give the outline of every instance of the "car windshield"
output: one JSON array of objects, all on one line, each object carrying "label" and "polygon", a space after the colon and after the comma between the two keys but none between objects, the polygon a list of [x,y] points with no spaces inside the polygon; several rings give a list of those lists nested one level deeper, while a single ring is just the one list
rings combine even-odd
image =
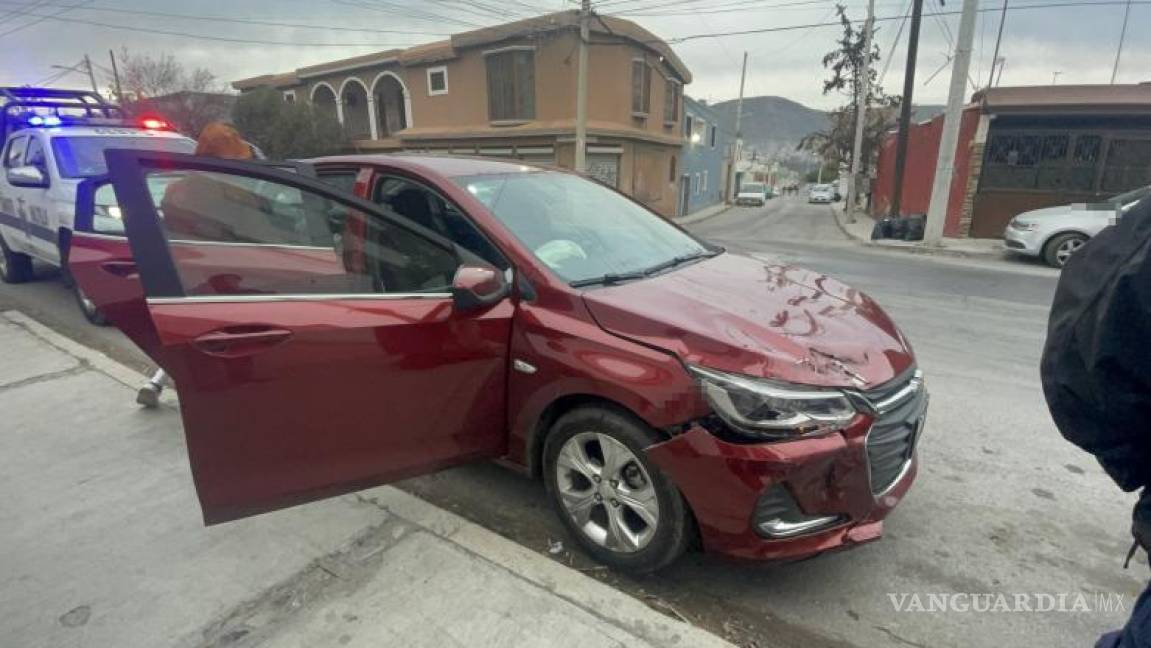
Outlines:
[{"label": "car windshield", "polygon": [[571,174],[552,172],[532,172],[458,177],[453,180],[481,201],[540,260],[564,280],[573,283],[592,282],[597,278],[622,275],[642,275],[656,268],[673,266],[676,261],[710,255],[712,250],[652,212],[606,187]]},{"label": "car windshield", "polygon": [[763,185],[759,184],[746,184],[742,186],[740,192],[743,193],[756,193],[763,192]]},{"label": "car windshield", "polygon": [[85,178],[98,176],[107,173],[104,151],[108,149],[129,149],[183,153],[194,153],[196,143],[186,138],[166,137],[122,137],[78,136],[79,137],[53,137],[52,146],[60,176],[66,178]]},{"label": "car windshield", "polygon": [[1151,193],[1151,186],[1147,186],[1132,190],[1112,197],[1107,202],[1113,205],[1126,205],[1140,200]]}]

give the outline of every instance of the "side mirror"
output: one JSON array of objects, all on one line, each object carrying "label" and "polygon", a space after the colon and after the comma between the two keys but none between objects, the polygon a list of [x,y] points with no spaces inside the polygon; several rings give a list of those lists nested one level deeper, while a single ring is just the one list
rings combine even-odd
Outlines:
[{"label": "side mirror", "polygon": [[491,306],[497,303],[509,294],[510,288],[503,273],[489,266],[474,266],[464,265],[457,270],[452,283],[451,292],[455,308],[461,311],[475,310]]},{"label": "side mirror", "polygon": [[19,187],[36,188],[45,188],[49,186],[49,181],[47,176],[43,170],[36,166],[27,165],[8,169],[7,174],[7,180],[10,185]]}]

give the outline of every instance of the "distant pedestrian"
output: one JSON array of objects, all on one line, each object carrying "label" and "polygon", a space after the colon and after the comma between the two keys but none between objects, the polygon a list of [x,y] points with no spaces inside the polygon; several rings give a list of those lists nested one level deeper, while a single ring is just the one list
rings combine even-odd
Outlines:
[{"label": "distant pedestrian", "polygon": [[[1151,342],[1151,198],[1146,198],[1076,253],[1064,267],[1053,303],[1041,370],[1044,392],[1053,417],[1063,437],[1095,456],[1109,476],[1126,492],[1143,490],[1133,512],[1132,533],[1135,539],[1127,558],[1128,564],[1139,548],[1151,551]],[[1096,648],[1151,648],[1151,584],[1138,599],[1124,629],[1102,636]]]},{"label": "distant pedestrian", "polygon": [[[245,141],[235,128],[222,122],[208,124],[201,132],[194,155],[224,159],[245,160],[253,159],[256,154],[252,145]],[[158,368],[148,382],[137,391],[136,403],[147,408],[154,408],[158,406],[160,396],[170,380],[163,368]],[[190,232],[197,230],[197,225],[181,222],[182,218],[192,217],[188,210],[165,210],[166,226],[170,229],[176,228],[181,231]],[[195,175],[172,183],[167,189],[164,200],[168,200],[171,195],[183,192],[195,191]]]}]

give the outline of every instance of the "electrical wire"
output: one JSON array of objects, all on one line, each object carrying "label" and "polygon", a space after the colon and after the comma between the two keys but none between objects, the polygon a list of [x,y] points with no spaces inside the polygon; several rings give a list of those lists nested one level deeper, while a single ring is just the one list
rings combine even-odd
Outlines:
[{"label": "electrical wire", "polygon": [[[346,27],[340,26],[293,23],[241,18],[231,18],[219,16],[205,16],[144,10],[135,10],[107,7],[87,7],[76,7],[80,11],[125,14],[203,21],[293,28],[298,29],[311,29],[329,31],[338,31],[378,33],[413,34],[436,36],[449,36],[449,32],[429,32],[409,30],[392,30],[356,27]],[[51,3],[53,0],[41,0],[39,8],[65,6],[59,4]],[[10,0],[0,0],[0,5],[8,5],[19,4]]]},{"label": "electrical wire", "polygon": [[[641,41],[647,43],[663,42],[669,44],[681,43],[698,39],[771,33],[821,27],[841,26],[840,21],[831,22],[813,23],[775,27],[758,28],[723,32],[700,33],[671,38]],[[1110,6],[1125,5],[1129,0],[1104,0],[1095,2],[1075,0],[1066,2],[1046,2],[1027,5],[1012,5],[1008,11],[1022,11],[1039,9]],[[906,19],[907,15],[875,17],[875,22],[888,22]],[[952,10],[950,11],[923,13],[928,16],[937,14],[943,16],[961,15],[962,11]],[[1001,7],[988,7],[975,10],[980,13],[1001,11]],[[1151,5],[1151,0],[1131,0],[1131,5]]]},{"label": "electrical wire", "polygon": [[93,0],[83,0],[74,5],[68,6],[49,16],[43,16],[26,12],[22,15],[31,16],[37,16],[39,19],[11,28],[0,33],[0,37],[9,35],[39,24],[49,19],[58,20],[67,20],[59,17],[63,14],[80,7],[91,2]]},{"label": "electrical wire", "polygon": [[125,31],[166,35],[213,41],[265,45],[279,45],[299,47],[370,47],[380,49],[389,49],[397,46],[409,47],[414,44],[398,44],[388,45],[376,43],[330,43],[326,42],[318,43],[310,43],[294,41],[280,41],[245,38],[234,38],[176,31],[106,23],[83,19],[62,17],[59,14],[41,16],[38,21],[0,33],[1,37],[47,20],[69,23],[89,25]]}]

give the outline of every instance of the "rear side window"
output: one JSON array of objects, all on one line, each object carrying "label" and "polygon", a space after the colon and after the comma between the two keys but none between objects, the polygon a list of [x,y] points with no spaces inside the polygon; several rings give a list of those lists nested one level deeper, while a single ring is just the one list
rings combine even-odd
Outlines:
[{"label": "rear side window", "polygon": [[336,200],[282,183],[235,174],[187,170],[172,171],[154,170],[145,175],[147,186],[162,223],[186,295],[356,295],[380,293],[447,293],[459,262],[452,251],[385,220],[373,218]]}]

